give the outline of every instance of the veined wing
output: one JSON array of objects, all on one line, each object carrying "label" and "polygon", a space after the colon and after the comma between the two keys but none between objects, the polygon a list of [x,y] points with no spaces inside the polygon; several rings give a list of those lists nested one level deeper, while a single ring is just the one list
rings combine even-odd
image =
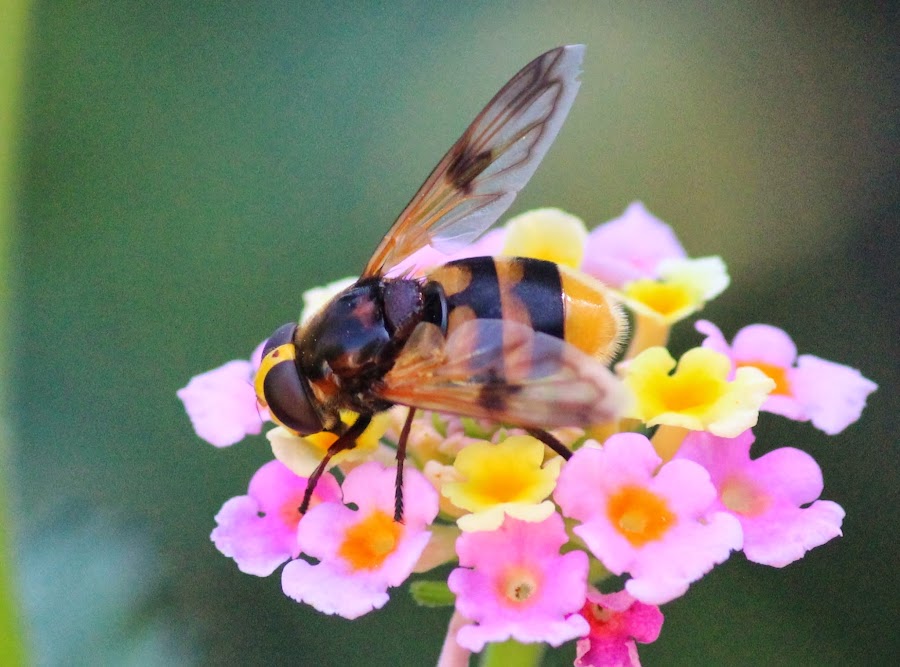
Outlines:
[{"label": "veined wing", "polygon": [[584,52],[584,45],[570,45],[556,48],[541,55],[518,72],[493,98],[438,164],[383,239],[365,268],[363,276],[382,275],[417,250],[428,244],[448,253],[465,246],[486,230],[508,207],[530,178],[556,136],[569,111],[580,84],[577,79]]},{"label": "veined wing", "polygon": [[416,329],[376,392],[389,401],[414,407],[483,418],[518,426],[546,429],[567,426],[588,426],[616,419],[625,408],[625,393],[620,381],[600,362],[560,339],[538,332],[518,322],[474,319],[459,325],[446,339],[435,325],[423,322]]}]

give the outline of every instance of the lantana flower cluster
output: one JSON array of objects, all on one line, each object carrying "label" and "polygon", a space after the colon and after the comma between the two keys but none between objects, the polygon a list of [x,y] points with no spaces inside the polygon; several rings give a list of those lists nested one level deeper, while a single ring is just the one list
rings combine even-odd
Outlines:
[{"label": "lantana flower cluster", "polygon": [[[575,453],[566,461],[524,430],[465,417],[419,411],[411,424],[403,489],[404,521],[394,521],[396,443],[407,412],[400,406],[375,417],[352,450],[341,454],[318,483],[307,513],[299,514],[307,480],[336,436],[325,433],[303,438],[277,426],[266,433],[275,457],[252,476],[246,494],[227,500],[216,517],[211,541],[245,573],[266,577],[280,568],[284,594],[326,613],[354,619],[385,605],[391,590],[411,580],[413,596],[422,604],[455,606],[440,664],[467,664],[468,654],[507,640],[556,646],[576,639],[575,666],[639,665],[636,644],[656,641],[664,619],[659,607],[685,594],[691,585],[739,550],[754,563],[781,568],[841,534],[844,511],[836,502],[820,499],[824,479],[813,457],[793,447],[765,448],[769,453],[753,458],[754,429],[761,411],[804,422],[832,436],[856,421],[875,385],[854,369],[807,354],[800,355],[787,332],[767,324],[748,324],[729,339],[712,321],[697,320],[698,345],[676,357],[666,347],[671,326],[694,315],[730,285],[725,263],[718,257],[689,258],[670,227],[636,201],[620,217],[588,231],[581,219],[557,209],[538,209],[514,218],[452,258],[426,247],[396,269],[406,275],[423,275],[431,266],[464,256],[513,255],[545,259],[583,271],[601,281],[632,317],[630,343],[614,368],[632,400],[620,420],[587,428],[558,429],[551,433]],[[245,361],[234,361],[196,377],[178,393],[199,436],[220,448],[262,431],[268,414],[257,406],[252,384],[260,348]],[[352,281],[348,279],[307,292],[301,322]],[[448,562],[456,566],[444,581],[429,572]]]}]

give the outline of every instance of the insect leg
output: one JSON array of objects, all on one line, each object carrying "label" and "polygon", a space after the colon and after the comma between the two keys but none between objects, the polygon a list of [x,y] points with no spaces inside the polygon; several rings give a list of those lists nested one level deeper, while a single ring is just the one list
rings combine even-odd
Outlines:
[{"label": "insect leg", "polygon": [[403,513],[403,470],[405,459],[407,442],[416,408],[410,407],[407,417],[398,440],[397,451],[397,469],[395,489],[395,505],[394,520],[399,523],[402,523]]},{"label": "insect leg", "polygon": [[299,508],[300,515],[305,514],[309,507],[313,493],[319,480],[333,456],[342,451],[352,449],[356,446],[356,440],[368,426],[371,421],[372,415],[360,415],[354,423],[342,433],[334,443],[330,446],[322,460],[309,478],[302,502]]},{"label": "insect leg", "polygon": [[547,431],[528,427],[527,432],[534,437],[549,447],[555,452],[561,456],[567,461],[572,457],[572,451]]}]

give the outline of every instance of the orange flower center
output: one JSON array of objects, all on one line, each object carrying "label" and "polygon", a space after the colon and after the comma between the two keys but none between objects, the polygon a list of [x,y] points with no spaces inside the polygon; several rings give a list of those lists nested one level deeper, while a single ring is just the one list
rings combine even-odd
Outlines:
[{"label": "orange flower center", "polygon": [[639,547],[651,541],[660,539],[675,523],[676,517],[669,509],[667,503],[664,499],[641,487],[635,486],[626,486],[610,498],[607,508],[607,515],[610,521],[633,546]]},{"label": "orange flower center", "polygon": [[790,384],[787,375],[787,369],[771,364],[763,362],[741,362],[736,365],[739,367],[752,367],[756,368],[764,373],[776,383],[775,388],[769,393],[772,395],[777,395],[792,396]]},{"label": "orange flower center", "polygon": [[384,561],[395,549],[402,533],[402,525],[394,521],[392,516],[380,510],[375,510],[364,519],[347,529],[343,541],[338,550],[338,555],[346,561],[353,570],[374,570],[381,566]]},{"label": "orange flower center", "polygon": [[500,594],[511,603],[518,605],[523,603],[533,597],[538,588],[538,582],[534,575],[531,571],[520,568],[513,568],[507,572],[500,587]]}]

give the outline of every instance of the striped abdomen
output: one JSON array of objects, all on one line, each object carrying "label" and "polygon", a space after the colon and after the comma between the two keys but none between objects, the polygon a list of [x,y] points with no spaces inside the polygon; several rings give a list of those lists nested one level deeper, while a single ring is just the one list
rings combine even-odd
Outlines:
[{"label": "striped abdomen", "polygon": [[616,352],[624,330],[622,312],[611,300],[602,284],[585,274],[547,261],[517,257],[478,257],[454,261],[439,267],[428,274],[428,279],[437,282],[443,287],[449,310],[447,336],[463,322],[473,319],[499,319],[522,322],[535,330],[564,340],[593,357],[606,361]]}]

